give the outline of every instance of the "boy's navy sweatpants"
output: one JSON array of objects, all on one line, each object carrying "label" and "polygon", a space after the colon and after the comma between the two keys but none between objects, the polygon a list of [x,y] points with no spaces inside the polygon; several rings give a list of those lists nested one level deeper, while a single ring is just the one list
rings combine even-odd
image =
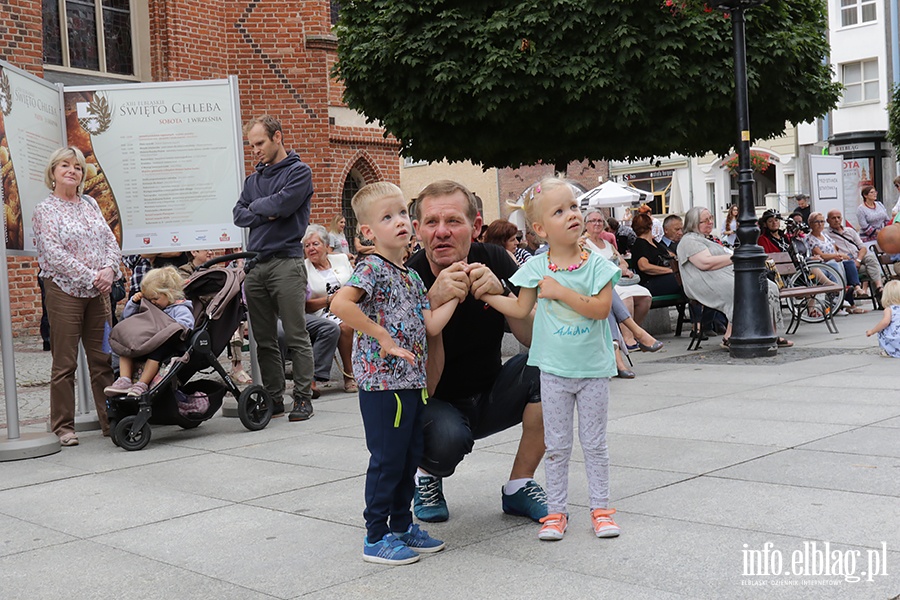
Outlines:
[{"label": "boy's navy sweatpants", "polygon": [[359,391],[360,406],[370,458],[366,477],[365,494],[366,507],[364,513],[367,530],[367,540],[374,544],[389,532],[405,532],[412,523],[411,505],[415,489],[415,475],[423,450],[423,433],[422,410],[426,396],[425,391],[421,389],[413,390]]}]

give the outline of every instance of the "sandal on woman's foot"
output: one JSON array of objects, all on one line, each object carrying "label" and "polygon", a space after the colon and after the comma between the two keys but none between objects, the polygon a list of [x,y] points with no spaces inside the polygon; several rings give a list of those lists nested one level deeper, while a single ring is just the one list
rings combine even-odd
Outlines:
[{"label": "sandal on woman's foot", "polygon": [[721,348],[728,350],[730,349],[730,338],[723,338],[723,339],[720,344]]},{"label": "sandal on woman's foot", "polygon": [[850,307],[846,310],[851,314],[864,314],[870,311],[861,307],[855,306]]},{"label": "sandal on woman's foot", "polygon": [[345,377],[344,386],[344,391],[348,393],[354,393],[358,392],[358,386],[354,378],[346,379]]},{"label": "sandal on woman's foot", "polygon": [[639,349],[640,345],[637,341],[634,345],[630,345],[626,343],[626,347],[628,351],[635,351]]},{"label": "sandal on woman's foot", "polygon": [[245,370],[241,369],[236,369],[231,372],[231,377],[239,384],[244,385],[252,383],[252,378]]},{"label": "sandal on woman's foot", "polygon": [[777,347],[782,348],[788,348],[793,346],[794,344],[793,342],[783,337],[779,337],[776,339]]},{"label": "sandal on woman's foot", "polygon": [[70,432],[62,435],[59,439],[60,445],[69,447],[72,446],[78,446],[79,442],[78,438],[75,433]]}]

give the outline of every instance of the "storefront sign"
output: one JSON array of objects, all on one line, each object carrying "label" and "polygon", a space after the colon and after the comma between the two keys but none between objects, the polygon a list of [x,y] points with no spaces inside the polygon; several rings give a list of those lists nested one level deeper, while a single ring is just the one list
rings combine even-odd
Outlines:
[{"label": "storefront sign", "polygon": [[861,142],[859,143],[835,144],[829,146],[829,152],[833,155],[858,152],[871,151],[875,150],[875,142]]},{"label": "storefront sign", "polygon": [[670,169],[668,170],[660,170],[645,172],[622,174],[621,176],[623,180],[627,182],[632,181],[662,178],[671,178],[675,171]]}]

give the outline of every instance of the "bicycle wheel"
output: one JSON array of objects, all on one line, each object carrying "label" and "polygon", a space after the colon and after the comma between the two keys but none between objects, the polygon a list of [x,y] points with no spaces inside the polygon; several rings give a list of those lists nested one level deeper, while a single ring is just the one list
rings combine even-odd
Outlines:
[{"label": "bicycle wheel", "polygon": [[842,284],[840,289],[821,294],[808,298],[792,298],[788,300],[793,311],[796,303],[806,303],[805,310],[800,311],[801,320],[808,323],[817,323],[823,321],[828,314],[833,316],[843,303],[846,283],[841,272],[832,266],[824,263],[807,264],[790,277],[786,283],[786,287],[813,287],[821,285],[829,285],[835,282]]}]

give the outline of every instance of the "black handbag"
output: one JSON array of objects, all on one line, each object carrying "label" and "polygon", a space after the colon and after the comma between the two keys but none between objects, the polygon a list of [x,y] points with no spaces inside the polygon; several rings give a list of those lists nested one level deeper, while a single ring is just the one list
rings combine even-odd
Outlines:
[{"label": "black handbag", "polygon": [[112,304],[115,305],[126,297],[126,289],[125,285],[126,281],[124,277],[121,277],[112,283],[112,285],[109,296]]}]

